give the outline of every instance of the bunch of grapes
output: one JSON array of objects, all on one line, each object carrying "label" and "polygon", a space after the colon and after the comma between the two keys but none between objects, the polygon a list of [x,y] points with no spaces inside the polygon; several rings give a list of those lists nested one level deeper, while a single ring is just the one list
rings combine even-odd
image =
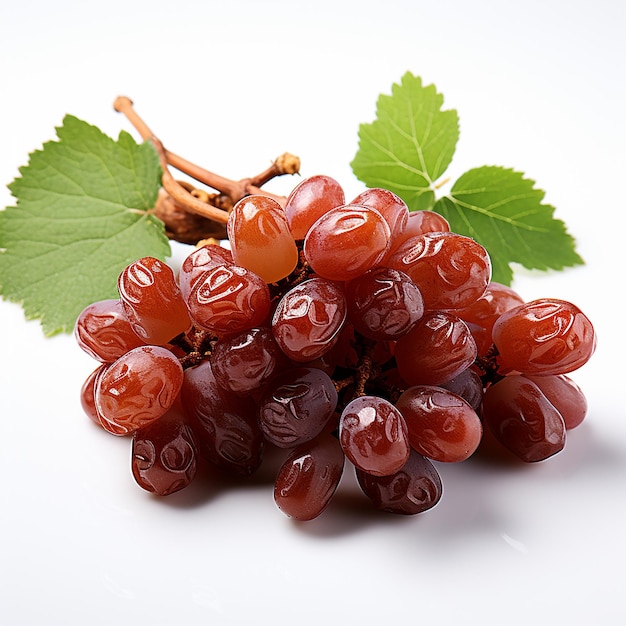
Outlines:
[{"label": "bunch of grapes", "polygon": [[101,363],[82,386],[81,398],[86,414],[109,433],[132,438],[132,474],[142,489],[165,496],[188,486],[204,462],[234,476],[248,477],[258,470],[269,448],[283,451],[283,462],[275,477],[274,499],[286,515],[301,520],[312,520],[326,508],[348,463],[353,466],[360,488],[377,509],[408,515],[431,509],[442,498],[442,484],[435,464],[463,462],[476,451],[485,433],[525,462],[543,461],[565,446],[566,431],[580,424],[586,413],[585,396],[567,374],[585,364],[594,352],[596,341],[591,321],[573,304],[553,298],[525,302],[513,289],[491,281],[491,263],[487,251],[473,239],[451,232],[445,219],[431,211],[410,211],[400,198],[385,189],[368,189],[347,204],[342,188],[333,178],[319,175],[303,180],[290,194],[284,207],[270,197],[252,194],[233,206],[228,223],[229,249],[214,243],[196,246],[178,271],[149,256],[132,263],[119,275],[119,299],[96,302],[81,312],[74,332],[80,346]]}]

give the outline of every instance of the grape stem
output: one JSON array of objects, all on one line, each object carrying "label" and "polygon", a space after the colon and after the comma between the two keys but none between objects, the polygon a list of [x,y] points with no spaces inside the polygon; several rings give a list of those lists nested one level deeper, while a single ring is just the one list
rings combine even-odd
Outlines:
[{"label": "grape stem", "polygon": [[136,111],[130,98],[120,95],[114,102],[114,109],[125,115],[144,141],[151,141],[158,153],[163,172],[162,181],[163,187],[176,202],[189,211],[220,223],[226,223],[228,219],[228,211],[216,207],[208,202],[193,195],[180,183],[176,181],[169,169],[170,166],[188,175],[229,198],[231,206],[248,195],[261,193],[272,198],[284,206],[286,201],[285,197],[261,191],[261,187],[275,177],[287,174],[299,174],[300,160],[297,156],[286,153],[277,158],[267,169],[255,176],[236,181],[218,175],[192,163],[165,148],[162,143]]}]

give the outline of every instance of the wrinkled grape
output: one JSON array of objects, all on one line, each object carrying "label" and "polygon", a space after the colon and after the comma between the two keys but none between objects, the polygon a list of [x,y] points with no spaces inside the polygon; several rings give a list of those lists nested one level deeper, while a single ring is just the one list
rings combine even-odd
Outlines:
[{"label": "wrinkled grape", "polygon": [[157,419],[167,412],[174,402],[181,388],[183,377],[183,370],[177,358],[168,349],[158,346],[141,346],[130,351],[108,366],[98,379],[95,391],[95,405],[102,420],[111,424],[122,433],[129,434]]},{"label": "wrinkled grape", "polygon": [[190,327],[189,314],[172,270],[168,265],[153,257],[144,257],[127,266],[118,278],[118,288],[124,311],[135,333],[147,344],[163,345]]},{"label": "wrinkled grape", "polygon": [[542,375],[565,374],[579,368],[586,363],[596,349],[596,339],[594,329],[588,318],[574,305],[566,301],[555,299],[538,299],[508,310],[499,317],[493,326],[492,336],[504,368],[524,373]]},{"label": "wrinkled grape", "polygon": [[297,520],[306,521],[316,518],[325,510],[340,481],[344,464],[344,455],[336,438],[324,433],[312,441],[302,444],[294,450],[282,465],[275,480],[274,497],[277,506],[287,515]]},{"label": "wrinkled grape", "polygon": [[356,469],[358,484],[377,509],[397,514],[410,515],[421,513],[434,507],[441,498],[443,490],[440,477],[436,469],[430,461],[415,451],[411,450],[408,460],[397,472],[387,476],[375,476],[367,473],[360,469]]},{"label": "wrinkled grape", "polygon": [[346,457],[358,468],[375,476],[389,475],[398,471],[406,462],[410,451],[405,420],[400,412],[388,401],[376,396],[362,396],[350,401],[341,414],[339,424],[339,440]]},{"label": "wrinkled grape", "polygon": [[[234,263],[245,267],[260,277],[267,283],[273,283],[289,275],[296,267],[299,254],[283,209],[274,199],[260,195],[253,195],[244,198],[235,204],[229,216],[228,231]],[[266,253],[271,249],[271,254]]]},{"label": "wrinkled grape", "polygon": [[271,382],[259,403],[259,422],[266,439],[279,447],[292,447],[313,439],[323,430],[337,406],[337,394],[333,381],[321,369],[301,367],[287,370],[277,375]]},{"label": "wrinkled grape", "polygon": [[336,342],[347,315],[347,309],[344,295],[339,285],[321,278],[313,278],[290,289],[279,301],[272,320],[272,331],[279,346],[288,357],[299,362],[312,361],[330,350]]}]

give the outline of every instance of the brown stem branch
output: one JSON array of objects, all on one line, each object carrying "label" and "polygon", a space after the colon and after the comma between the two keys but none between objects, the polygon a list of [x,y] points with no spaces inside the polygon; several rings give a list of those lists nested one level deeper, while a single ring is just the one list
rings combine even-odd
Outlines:
[{"label": "brown stem branch", "polygon": [[206,206],[202,207],[195,202],[187,200],[185,195],[171,183],[175,180],[168,171],[168,166],[173,167],[202,183],[229,197],[233,204],[248,195],[261,193],[274,199],[283,206],[287,198],[263,191],[259,188],[273,178],[281,175],[299,173],[300,159],[293,155],[286,153],[277,158],[268,168],[256,176],[236,181],[218,175],[197,165],[166,149],[164,147],[134,108],[132,100],[124,96],[119,96],[114,102],[114,109],[124,114],[143,139],[152,141],[157,148],[168,185],[178,194],[177,200],[195,212],[212,219],[222,220],[208,215],[214,212]]}]

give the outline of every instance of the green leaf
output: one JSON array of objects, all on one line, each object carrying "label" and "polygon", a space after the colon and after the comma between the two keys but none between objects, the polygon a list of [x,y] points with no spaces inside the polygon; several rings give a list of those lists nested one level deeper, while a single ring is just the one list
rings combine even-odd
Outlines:
[{"label": "green leaf", "polygon": [[22,304],[26,317],[40,319],[46,335],[71,331],[78,315],[86,305],[98,300],[117,297],[117,275],[127,264],[142,256],[154,256],[163,259],[171,252],[162,222],[147,212],[154,207],[160,183],[161,171],[156,151],[150,143],[137,144],[128,133],[121,132],[117,143],[94,127],[72,116],[66,116],[61,127],[56,129],[59,141],[49,141],[42,149],[31,154],[28,165],[20,169],[20,176],[9,185],[17,205],[0,212],[0,293],[7,299]]},{"label": "green leaf", "polygon": [[448,197],[440,198],[433,209],[447,219],[452,231],[472,237],[488,250],[492,260],[494,281],[510,285],[512,280],[511,262],[516,262],[529,269],[560,269],[585,263],[575,251],[575,241],[567,231],[564,222],[553,217],[554,207],[542,203],[544,192],[535,188],[535,183],[519,172],[495,166],[486,166],[467,171],[455,182]]},{"label": "green leaf", "polygon": [[369,187],[381,187],[389,189],[401,197],[411,210],[431,208],[434,202],[435,183],[446,170],[452,159],[459,136],[458,116],[455,110],[442,110],[443,96],[437,93],[434,85],[422,86],[422,79],[407,72],[402,78],[401,83],[392,85],[392,96],[380,95],[377,104],[377,119],[372,123],[359,125],[359,148],[351,164],[354,174]]}]

